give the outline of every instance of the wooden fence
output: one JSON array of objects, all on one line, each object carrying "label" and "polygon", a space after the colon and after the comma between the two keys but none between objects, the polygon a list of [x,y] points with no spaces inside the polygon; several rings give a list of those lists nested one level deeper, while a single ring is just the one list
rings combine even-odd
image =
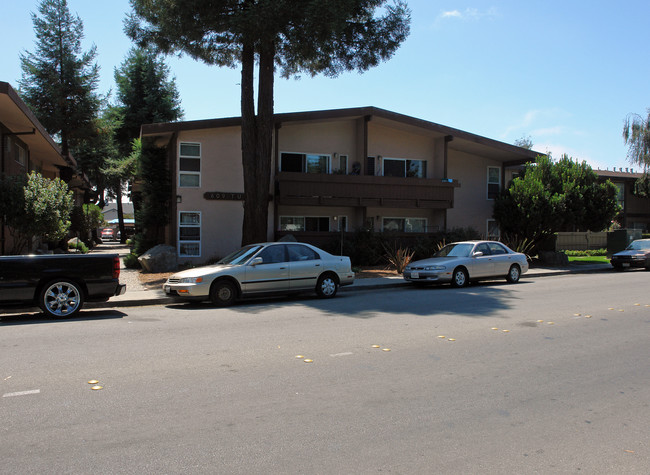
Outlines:
[{"label": "wooden fence", "polygon": [[607,232],[557,232],[556,250],[582,250],[603,249],[607,248]]}]

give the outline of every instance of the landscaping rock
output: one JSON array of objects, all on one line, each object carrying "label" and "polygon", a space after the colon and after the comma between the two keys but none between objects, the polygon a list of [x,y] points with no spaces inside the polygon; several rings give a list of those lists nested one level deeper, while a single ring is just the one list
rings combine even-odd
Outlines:
[{"label": "landscaping rock", "polygon": [[156,273],[167,272],[172,272],[176,270],[178,266],[176,251],[176,248],[168,245],[157,245],[140,256],[138,260],[144,272]]}]

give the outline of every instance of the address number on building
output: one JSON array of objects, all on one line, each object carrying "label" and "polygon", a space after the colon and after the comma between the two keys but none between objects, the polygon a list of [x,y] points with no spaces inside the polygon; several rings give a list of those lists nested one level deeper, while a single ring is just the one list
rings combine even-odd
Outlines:
[{"label": "address number on building", "polygon": [[203,197],[207,200],[223,200],[244,201],[244,193],[216,192],[206,192]]}]

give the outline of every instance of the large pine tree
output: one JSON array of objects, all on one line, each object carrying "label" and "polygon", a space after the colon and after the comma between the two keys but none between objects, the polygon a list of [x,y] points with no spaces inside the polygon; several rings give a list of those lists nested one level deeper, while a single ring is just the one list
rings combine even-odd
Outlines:
[{"label": "large pine tree", "polygon": [[96,92],[99,76],[99,68],[95,62],[96,52],[95,46],[86,52],[82,52],[81,41],[83,37],[83,23],[79,17],[70,13],[66,0],[41,0],[38,9],[38,14],[32,13],[32,19],[37,40],[35,51],[21,54],[22,78],[19,84],[22,98],[29,106],[49,133],[60,141],[62,152],[65,156],[76,147],[82,140],[93,132],[93,121],[97,116],[101,103],[101,99]]},{"label": "large pine tree", "polygon": [[[210,65],[234,67],[241,63],[242,160],[244,179],[244,215],[241,244],[266,240],[272,151],[274,71],[277,66],[285,78],[303,72],[313,75],[321,73],[331,76],[350,70],[364,71],[391,57],[409,33],[410,12],[404,0],[336,0],[332,1],[314,0],[130,0],[134,11],[127,21],[127,33],[140,44],[154,45],[165,53],[181,52]],[[256,61],[258,65],[257,111],[255,107],[254,81]]]}]

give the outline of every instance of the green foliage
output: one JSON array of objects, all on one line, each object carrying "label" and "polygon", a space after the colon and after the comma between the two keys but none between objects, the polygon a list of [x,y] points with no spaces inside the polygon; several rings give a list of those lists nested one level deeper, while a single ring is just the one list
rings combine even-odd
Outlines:
[{"label": "green foliage", "polygon": [[106,223],[100,207],[94,204],[85,204],[80,206],[78,205],[74,206],[70,218],[71,223],[70,230],[74,232],[83,238],[86,239],[91,232]]},{"label": "green foliage", "polygon": [[645,173],[641,178],[637,179],[634,185],[634,192],[633,190],[634,195],[641,197],[650,198],[650,173]]},{"label": "green foliage", "polygon": [[33,13],[32,19],[37,40],[35,53],[27,52],[21,55],[21,63],[23,74],[20,82],[21,96],[50,134],[59,138],[64,156],[92,131],[92,121],[97,114],[101,100],[95,93],[99,79],[99,68],[95,62],[96,50],[94,46],[87,52],[82,52],[83,24],[80,18],[71,14],[68,8],[66,0],[41,0],[38,7],[38,15]]},{"label": "green foliage", "polygon": [[139,262],[138,259],[138,255],[132,252],[123,257],[123,262],[126,268],[133,269],[138,269],[141,267]]},{"label": "green foliage", "polygon": [[607,249],[598,249],[596,250],[567,250],[563,251],[567,256],[574,257],[584,257],[603,256],[607,256]]},{"label": "green foliage", "polygon": [[75,249],[79,252],[85,254],[86,254],[90,251],[84,242],[80,240],[76,240],[68,243],[68,247],[70,250]]},{"label": "green foliage", "polygon": [[164,165],[167,161],[166,148],[156,147],[151,141],[145,141],[142,146],[138,162],[137,180],[141,184],[139,193],[134,193],[133,201],[137,206],[135,212],[135,218],[138,225],[138,233],[134,238],[134,250],[136,254],[140,255],[152,247],[165,242],[165,226],[169,218],[169,202],[171,194],[171,181],[169,172]]},{"label": "green foliage", "polygon": [[629,114],[624,122],[623,135],[624,142],[629,146],[627,157],[631,163],[641,166],[647,172],[650,168],[650,109],[647,110],[647,118],[637,114]]},{"label": "green foliage", "polygon": [[[182,118],[183,112],[181,108],[179,95],[174,79],[169,79],[170,72],[169,68],[153,49],[133,48],[129,52],[126,58],[115,71],[114,75],[117,88],[116,92],[117,104],[114,109],[120,120],[120,125],[116,132],[116,138],[122,158],[128,157],[132,150],[132,142],[139,138],[141,125],[145,124],[176,121]],[[132,178],[127,174],[122,178],[127,179]]]},{"label": "green foliage", "polygon": [[494,217],[505,235],[527,239],[536,245],[558,231],[588,230],[599,231],[607,228],[619,210],[616,198],[617,188],[610,182],[600,183],[596,174],[585,162],[578,163],[565,155],[557,162],[545,156],[537,157],[537,163],[530,163],[525,166],[520,176],[512,181],[509,188],[503,191],[497,198],[494,205]]},{"label": "green foliage", "polygon": [[52,180],[43,177],[33,171],[29,176],[13,177],[3,176],[0,180],[0,211],[5,218],[5,222],[14,241],[14,247],[10,250],[10,254],[17,254],[25,250],[31,250],[32,238],[39,237],[47,241],[58,241],[65,237],[70,226],[69,218],[73,207],[73,194],[62,180],[56,178]]}]

